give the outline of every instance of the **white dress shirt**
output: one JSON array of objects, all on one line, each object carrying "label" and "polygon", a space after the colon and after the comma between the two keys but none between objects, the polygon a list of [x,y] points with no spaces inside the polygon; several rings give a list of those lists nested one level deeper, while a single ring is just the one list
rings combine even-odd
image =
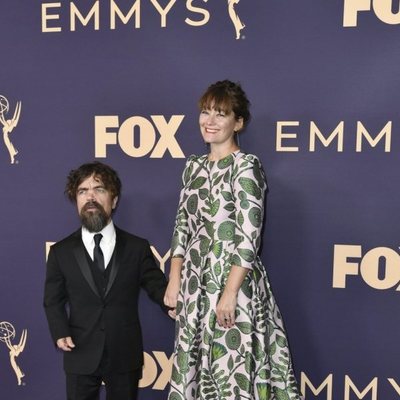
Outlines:
[{"label": "white dress shirt", "polygon": [[93,260],[93,253],[95,245],[94,239],[94,235],[98,233],[102,234],[103,236],[100,242],[100,247],[103,253],[106,269],[110,261],[115,247],[116,239],[116,234],[114,225],[112,221],[99,232],[89,232],[86,228],[82,226],[82,240],[86,249],[92,260]]}]

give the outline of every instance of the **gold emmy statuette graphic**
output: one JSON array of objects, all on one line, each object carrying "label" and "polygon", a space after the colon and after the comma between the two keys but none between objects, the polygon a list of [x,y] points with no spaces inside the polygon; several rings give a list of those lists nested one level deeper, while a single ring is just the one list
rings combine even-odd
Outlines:
[{"label": "gold emmy statuette graphic", "polygon": [[241,30],[246,26],[242,23],[235,9],[235,5],[239,3],[241,1],[239,0],[227,0],[228,6],[228,12],[236,31],[236,39],[239,39]]},{"label": "gold emmy statuette graphic", "polygon": [[17,125],[20,117],[21,111],[21,101],[17,102],[13,117],[12,119],[6,119],[5,116],[9,110],[9,103],[6,97],[0,94],[0,121],[3,127],[2,129],[3,133],[3,139],[6,146],[9,152],[11,163],[12,164],[16,163],[15,157],[18,153],[18,150],[15,148],[10,139],[10,134]]},{"label": "gold emmy statuette graphic", "polygon": [[[244,29],[245,25],[241,21],[238,14],[235,9],[235,6],[241,1],[239,0],[227,0],[228,10],[229,16],[234,26],[236,33],[236,39],[240,39],[240,33],[242,29]],[[207,0],[203,0],[205,3],[209,1]]]},{"label": "gold emmy statuette graphic", "polygon": [[27,336],[27,331],[25,328],[22,332],[20,340],[18,344],[12,344],[12,340],[14,339],[16,334],[14,326],[8,322],[4,321],[0,323],[0,341],[5,343],[9,349],[10,363],[17,377],[18,385],[23,385],[22,379],[25,375],[19,367],[16,362],[16,358],[23,352],[26,342]]}]

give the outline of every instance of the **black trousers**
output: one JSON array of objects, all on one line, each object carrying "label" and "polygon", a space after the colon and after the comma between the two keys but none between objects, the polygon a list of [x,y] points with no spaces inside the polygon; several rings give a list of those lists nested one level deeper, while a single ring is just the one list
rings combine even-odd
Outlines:
[{"label": "black trousers", "polygon": [[140,369],[123,373],[116,373],[111,370],[108,365],[108,360],[107,353],[105,352],[98,368],[93,373],[88,375],[72,374],[67,373],[66,378],[67,400],[99,400],[100,390],[103,382],[105,383],[106,397],[107,400],[137,400],[138,383],[142,374],[142,370]]}]

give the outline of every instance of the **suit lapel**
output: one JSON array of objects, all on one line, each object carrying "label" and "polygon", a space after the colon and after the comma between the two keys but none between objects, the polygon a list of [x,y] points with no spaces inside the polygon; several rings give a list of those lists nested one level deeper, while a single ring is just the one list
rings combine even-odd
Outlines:
[{"label": "suit lapel", "polygon": [[106,297],[109,292],[114,282],[120,267],[120,262],[118,261],[122,259],[123,249],[125,245],[125,241],[118,229],[119,228],[115,227],[116,231],[116,242],[114,250],[114,253],[111,259],[111,265],[108,266],[108,268],[111,268],[107,287],[105,295]]},{"label": "suit lapel", "polygon": [[92,274],[89,264],[86,257],[84,245],[81,239],[80,232],[79,233],[79,238],[73,250],[76,259],[83,275],[90,287],[97,296],[100,297],[95,283]]}]

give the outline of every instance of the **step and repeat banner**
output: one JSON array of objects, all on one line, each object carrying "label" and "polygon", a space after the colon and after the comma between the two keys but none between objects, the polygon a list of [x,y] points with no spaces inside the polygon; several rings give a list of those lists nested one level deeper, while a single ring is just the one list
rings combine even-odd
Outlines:
[{"label": "step and repeat banner", "polygon": [[[242,150],[259,155],[266,171],[269,187],[262,255],[288,331],[296,374],[306,399],[343,400],[386,400],[400,398],[398,294],[400,287],[400,163],[400,3],[394,0],[61,0],[1,0],[0,5],[0,207],[1,211],[0,274],[0,398],[12,400],[52,400],[65,398],[62,358],[50,339],[42,305],[46,257],[49,246],[79,227],[76,211],[63,195],[67,172],[85,162],[97,160],[110,164],[119,172],[124,190],[115,218],[116,225],[149,240],[160,267],[168,274],[171,238],[185,157],[207,152],[199,134],[197,100],[210,83],[227,78],[241,83],[251,101],[252,121],[240,138]],[[144,294],[140,300],[145,349],[145,366],[140,392],[140,400],[165,400],[170,373],[175,324]]]}]

